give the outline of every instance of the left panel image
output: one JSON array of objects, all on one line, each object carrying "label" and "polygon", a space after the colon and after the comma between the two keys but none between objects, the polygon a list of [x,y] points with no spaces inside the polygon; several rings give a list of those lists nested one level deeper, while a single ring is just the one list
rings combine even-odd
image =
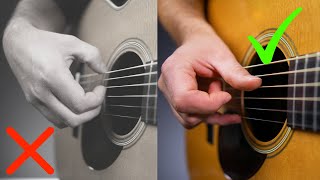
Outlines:
[{"label": "left panel image", "polygon": [[2,44],[0,54],[0,122],[0,179],[26,179],[45,178],[67,180],[99,180],[103,179],[122,180],[130,179],[145,180],[157,179],[157,122],[156,118],[157,98],[157,0],[23,0],[19,1],[5,0],[0,3],[0,32],[2,36]]}]

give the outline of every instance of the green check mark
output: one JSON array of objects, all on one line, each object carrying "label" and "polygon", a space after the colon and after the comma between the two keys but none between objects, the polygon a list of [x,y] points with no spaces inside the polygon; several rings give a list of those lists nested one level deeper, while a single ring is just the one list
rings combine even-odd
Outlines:
[{"label": "green check mark", "polygon": [[249,41],[250,41],[255,49],[261,60],[264,64],[269,64],[272,60],[275,50],[281,38],[281,37],[289,25],[294,19],[302,10],[302,9],[303,8],[299,7],[287,17],[274,34],[267,46],[265,50],[258,41],[252,36],[248,36]]}]

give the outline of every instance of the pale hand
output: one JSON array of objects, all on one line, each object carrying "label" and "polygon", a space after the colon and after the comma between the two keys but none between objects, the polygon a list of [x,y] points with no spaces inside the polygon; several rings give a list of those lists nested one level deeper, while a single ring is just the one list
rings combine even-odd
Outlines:
[{"label": "pale hand", "polygon": [[32,104],[50,121],[56,126],[61,128],[67,126],[74,127],[79,125],[92,119],[100,113],[101,107],[105,94],[105,88],[102,86],[96,86],[92,92],[85,92],[78,82],[74,80],[69,68],[73,61],[77,60],[88,64],[92,69],[98,73],[102,73],[107,70],[102,60],[98,49],[84,42],[73,36],[61,34],[40,30],[30,25],[21,23],[9,25],[4,35],[3,43],[5,54],[10,65],[23,90],[27,100]]}]

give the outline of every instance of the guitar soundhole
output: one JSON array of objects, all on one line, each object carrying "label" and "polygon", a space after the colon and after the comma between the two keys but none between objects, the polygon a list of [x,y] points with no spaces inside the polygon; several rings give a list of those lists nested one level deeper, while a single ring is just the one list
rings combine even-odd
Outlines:
[{"label": "guitar soundhole", "polygon": [[[142,107],[142,98],[144,86],[138,84],[144,84],[145,76],[142,74],[145,73],[145,68],[140,66],[143,65],[140,57],[136,53],[128,51],[121,55],[116,61],[112,67],[111,71],[121,70],[126,68],[139,66],[141,67],[136,68],[132,68],[128,70],[124,70],[116,72],[110,74],[106,82],[107,88],[105,103],[105,117],[103,121],[103,125],[107,132],[111,128],[112,132],[118,135],[122,136],[126,135],[132,131],[139,121],[141,115]],[[134,86],[127,86],[129,85],[136,85]],[[129,96],[135,96],[133,97],[127,97]]]},{"label": "guitar soundhole", "polygon": [[[269,87],[271,86],[284,85],[288,83],[288,74],[284,74],[282,75],[269,75],[262,77],[262,85],[263,87],[253,91],[244,93],[244,103],[245,113],[244,115],[247,122],[251,131],[256,138],[261,141],[266,142],[271,140],[275,138],[279,133],[283,127],[285,121],[287,116],[287,100],[268,99],[273,98],[287,97],[287,93],[288,91],[287,87]],[[251,68],[250,67],[249,72],[254,75],[273,74],[275,73],[288,71],[289,67],[287,62],[282,62]],[[281,50],[277,48],[273,57],[273,62],[285,59],[285,57]],[[260,64],[262,63],[258,55],[255,55],[252,61],[251,65]]]},{"label": "guitar soundhole", "polygon": [[113,4],[119,7],[123,6],[128,0],[110,0]]}]

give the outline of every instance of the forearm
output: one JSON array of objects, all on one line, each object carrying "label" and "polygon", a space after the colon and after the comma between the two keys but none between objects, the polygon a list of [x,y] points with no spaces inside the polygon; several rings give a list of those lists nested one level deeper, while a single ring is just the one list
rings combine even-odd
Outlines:
[{"label": "forearm", "polygon": [[204,0],[158,0],[159,17],[160,21],[165,28],[175,40],[179,44],[183,43],[185,40],[194,34],[199,32],[206,33],[215,34],[212,28],[207,22],[205,18],[204,9]]},{"label": "forearm", "polygon": [[18,4],[12,17],[8,25],[7,29],[11,27],[12,26],[19,26],[20,24],[25,25],[30,25],[39,29],[44,30],[55,32],[61,32],[64,30],[65,24],[65,18],[62,12],[55,2],[54,0],[21,0]]}]

